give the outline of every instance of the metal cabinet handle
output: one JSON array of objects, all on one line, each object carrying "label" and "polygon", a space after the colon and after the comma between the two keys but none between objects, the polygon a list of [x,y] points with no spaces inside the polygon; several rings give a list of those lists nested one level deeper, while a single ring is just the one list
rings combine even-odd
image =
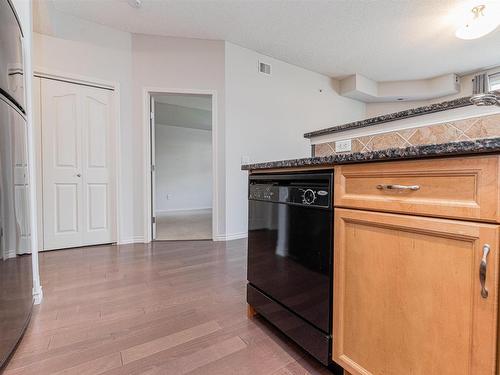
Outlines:
[{"label": "metal cabinet handle", "polygon": [[79,173],[75,175],[78,177],[81,177],[81,174]]},{"label": "metal cabinet handle", "polygon": [[380,190],[407,190],[416,191],[420,189],[420,185],[408,185],[390,184],[379,184],[375,187]]},{"label": "metal cabinet handle", "polygon": [[486,243],[483,247],[483,254],[482,259],[480,264],[479,275],[481,287],[481,295],[484,299],[488,297],[488,291],[486,287],[485,287],[487,271],[487,257],[490,251],[490,245]]}]

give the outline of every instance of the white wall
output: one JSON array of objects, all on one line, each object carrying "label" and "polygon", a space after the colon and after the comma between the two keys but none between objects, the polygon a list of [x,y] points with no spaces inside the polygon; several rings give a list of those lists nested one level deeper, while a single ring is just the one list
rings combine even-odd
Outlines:
[{"label": "white wall", "polygon": [[[131,34],[125,33],[101,26],[97,26],[101,33],[103,40],[110,39],[110,43],[106,45],[96,43],[91,36],[88,41],[65,39],[66,35],[62,29],[62,35],[52,36],[37,33],[33,33],[33,58],[35,67],[68,74],[79,75],[115,82],[119,84],[120,99],[120,136],[121,150],[120,187],[121,191],[119,205],[120,210],[118,239],[121,243],[143,238],[142,209],[142,201],[139,196],[142,192],[141,176],[138,169],[142,166],[140,162],[142,154],[135,146],[134,140],[140,139],[142,135],[141,131],[135,127],[132,121],[132,99]],[[81,32],[80,39],[87,35],[92,36],[92,33]],[[88,24],[82,21],[78,28]],[[80,20],[74,19],[77,24]],[[88,27],[93,30],[92,24]]]},{"label": "white wall", "polygon": [[[217,188],[218,216],[215,220],[217,224],[214,235],[215,239],[223,239],[226,233],[225,220],[225,157],[224,153],[225,135],[225,120],[224,53],[224,42],[195,39],[138,35],[132,35],[133,95],[133,121],[137,128],[141,129],[144,125],[144,91],[148,88],[159,88],[175,90],[212,90],[216,92],[216,109],[217,123],[213,125],[217,135],[216,144],[218,150],[217,159],[214,161],[218,170]],[[145,165],[144,161],[138,169],[142,176],[146,176]],[[134,146],[143,151],[138,141]],[[142,213],[137,219],[144,220],[144,215]],[[143,199],[140,206],[144,207]],[[145,191],[141,188],[141,194]]]},{"label": "white wall", "polygon": [[[242,157],[245,161],[260,161],[310,156],[309,141],[303,138],[303,133],[342,123],[362,119],[365,115],[365,104],[338,95],[338,82],[327,77],[280,61],[262,56],[253,51],[220,41],[129,34],[77,19],[68,18],[64,20],[65,15],[56,14],[58,21],[45,20],[40,16],[38,22],[39,31],[49,35],[35,34],[35,65],[69,73],[115,81],[120,84],[121,106],[121,158],[120,241],[144,240],[145,187],[144,180],[147,175],[144,150],[145,102],[144,93],[147,88],[174,90],[208,90],[216,92],[217,137],[214,144],[218,149],[215,165],[218,170],[217,188],[218,214],[214,239],[229,239],[245,235],[247,227],[247,173],[240,170]],[[256,71],[259,58],[272,64],[273,72],[271,77],[261,75]]]},{"label": "white wall", "polygon": [[[304,133],[342,123],[362,119],[365,114],[365,104],[338,95],[338,83],[325,76],[261,55],[251,50],[226,42],[225,58],[226,74],[226,182],[227,232],[229,236],[237,236],[247,232],[247,172],[240,170],[242,158],[246,162],[256,162],[310,156],[310,142],[302,137]],[[272,76],[266,76],[258,73],[258,60],[272,64]]]},{"label": "white wall", "polygon": [[156,124],[155,129],[155,163],[156,179],[155,212],[212,208],[212,149],[211,145],[212,131],[176,126],[171,126]]}]

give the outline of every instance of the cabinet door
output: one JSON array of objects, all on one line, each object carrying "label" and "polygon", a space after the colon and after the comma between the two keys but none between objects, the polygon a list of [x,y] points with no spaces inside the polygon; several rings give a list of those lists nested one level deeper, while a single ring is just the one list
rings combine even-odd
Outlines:
[{"label": "cabinet door", "polygon": [[[334,322],[333,359],[353,375],[433,375],[494,375],[496,362],[498,282],[498,251],[499,227],[495,225],[341,209],[335,209],[334,305]],[[481,294],[480,269],[483,255],[487,262],[485,288],[489,291],[487,296]],[[484,256],[485,245],[489,245],[490,252]]]}]

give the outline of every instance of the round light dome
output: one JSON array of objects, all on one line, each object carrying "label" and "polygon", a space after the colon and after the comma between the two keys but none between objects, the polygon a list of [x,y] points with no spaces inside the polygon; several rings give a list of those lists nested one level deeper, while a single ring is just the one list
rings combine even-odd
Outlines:
[{"label": "round light dome", "polygon": [[462,26],[458,28],[455,34],[458,38],[467,40],[479,38],[495,30],[500,25],[500,19],[494,10],[492,11],[484,5],[479,5],[472,8],[469,20]]}]

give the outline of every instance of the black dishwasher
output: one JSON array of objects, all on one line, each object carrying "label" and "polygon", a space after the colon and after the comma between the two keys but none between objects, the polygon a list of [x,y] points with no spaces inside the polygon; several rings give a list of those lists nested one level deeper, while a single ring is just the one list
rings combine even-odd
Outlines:
[{"label": "black dishwasher", "polygon": [[332,321],[333,225],[332,189],[333,172],[308,173],[252,175],[249,178],[249,212],[247,301],[261,315],[272,323],[322,363],[336,367],[331,360]]}]

